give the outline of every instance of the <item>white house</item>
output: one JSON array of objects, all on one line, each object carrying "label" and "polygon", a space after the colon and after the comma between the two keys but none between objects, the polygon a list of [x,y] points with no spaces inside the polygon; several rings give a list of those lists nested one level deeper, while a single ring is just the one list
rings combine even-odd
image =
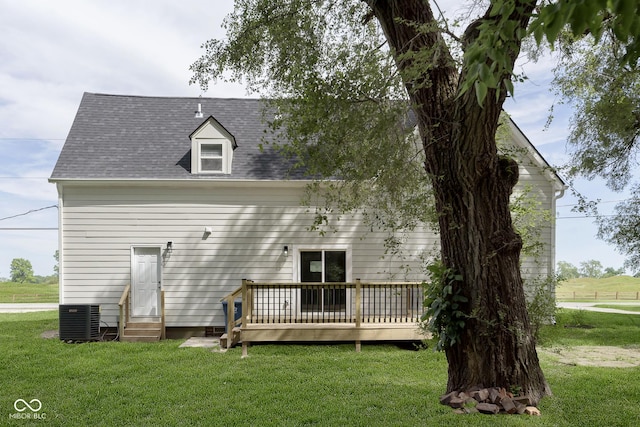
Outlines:
[{"label": "white house", "polygon": [[[260,100],[123,96],[85,93],[74,121],[50,180],[57,186],[59,201],[60,304],[100,304],[102,320],[112,328],[123,322],[119,303],[128,284],[131,290],[127,318],[148,320],[164,314],[164,325],[174,332],[204,333],[225,326],[221,299],[240,287],[243,279],[269,283],[348,282],[421,281],[420,255],[437,245],[437,237],[429,231],[414,232],[403,248],[410,259],[401,260],[384,256],[384,233],[367,231],[357,215],[340,218],[338,232],[322,235],[307,230],[314,214],[300,204],[308,179],[299,172],[291,171],[289,162],[268,147],[262,152],[259,147],[264,131]],[[521,182],[530,184],[544,209],[554,214],[556,201],[565,186],[518,128],[511,122],[512,143],[524,149],[520,172]],[[331,305],[334,312],[352,304],[356,290],[296,288],[289,297],[264,303],[294,312],[321,313]],[[525,266],[544,276],[552,272],[554,261],[554,225],[542,229],[545,250],[542,264]],[[398,274],[405,263],[415,266],[407,274]]]}]

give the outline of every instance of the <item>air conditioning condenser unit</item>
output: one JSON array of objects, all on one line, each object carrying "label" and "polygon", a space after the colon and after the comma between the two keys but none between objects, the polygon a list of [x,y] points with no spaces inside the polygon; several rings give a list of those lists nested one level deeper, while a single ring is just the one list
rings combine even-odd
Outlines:
[{"label": "air conditioning condenser unit", "polygon": [[100,305],[81,305],[61,304],[59,307],[59,336],[61,340],[68,341],[94,341],[100,339]]}]

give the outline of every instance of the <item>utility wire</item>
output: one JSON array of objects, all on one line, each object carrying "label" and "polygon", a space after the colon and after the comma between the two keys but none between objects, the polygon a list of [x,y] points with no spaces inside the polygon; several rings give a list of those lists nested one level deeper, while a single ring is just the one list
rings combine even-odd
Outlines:
[{"label": "utility wire", "polygon": [[[557,217],[554,219],[581,219],[596,218],[613,217],[617,217],[621,215],[610,214],[606,214],[608,215],[593,215],[575,216],[571,216]],[[631,216],[629,215],[622,215],[625,216]]]},{"label": "utility wire", "polygon": [[63,138],[20,138],[4,137],[0,137],[0,141],[9,141],[13,140],[20,141],[65,141],[65,139]]},{"label": "utility wire", "polygon": [[56,227],[0,227],[0,231],[34,231],[53,230],[58,230],[58,228]]},{"label": "utility wire", "polygon": [[[596,202],[596,204],[615,203],[628,201],[632,199],[633,198],[626,198],[628,199],[614,200],[604,201],[600,201]],[[558,208],[563,207],[571,207],[578,206],[578,204],[568,204],[564,205],[559,205],[555,206]]]},{"label": "utility wire", "polygon": [[10,216],[2,218],[0,218],[0,222],[1,221],[22,216],[25,216],[32,213],[44,210],[58,207],[58,205],[50,205],[52,206],[43,207],[38,209],[34,209],[20,214]]}]

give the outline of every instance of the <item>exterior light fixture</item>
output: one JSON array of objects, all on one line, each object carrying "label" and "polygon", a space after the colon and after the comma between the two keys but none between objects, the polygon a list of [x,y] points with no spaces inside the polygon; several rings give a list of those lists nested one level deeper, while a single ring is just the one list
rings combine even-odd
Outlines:
[{"label": "exterior light fixture", "polygon": [[204,228],[204,232],[202,236],[202,240],[207,240],[211,234],[212,232],[212,227],[205,226]]},{"label": "exterior light fixture", "polygon": [[173,243],[172,241],[168,241],[167,244],[166,248],[168,253],[172,253],[173,247]]},{"label": "exterior light fixture", "polygon": [[287,245],[286,244],[283,248],[283,253],[284,257],[287,257],[288,255],[289,249]]}]

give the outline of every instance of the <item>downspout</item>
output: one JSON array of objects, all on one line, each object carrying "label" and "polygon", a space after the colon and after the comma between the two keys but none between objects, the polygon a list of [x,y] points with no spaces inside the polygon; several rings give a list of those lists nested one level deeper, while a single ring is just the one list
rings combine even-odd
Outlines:
[{"label": "downspout", "polygon": [[[554,196],[552,199],[552,211],[554,214],[554,223],[552,229],[552,233],[551,237],[552,245],[553,250],[549,259],[548,271],[551,276],[552,273],[555,279],[556,251],[557,246],[556,241],[557,217],[557,200],[563,197],[568,186],[561,182],[560,188],[554,191]],[[555,281],[554,279],[554,286],[552,290],[554,301],[556,297]]]},{"label": "downspout", "polygon": [[64,211],[63,198],[63,188],[61,183],[57,183],[56,186],[58,193],[58,269],[59,291],[59,304],[64,304],[65,300],[64,289],[64,253],[62,249],[63,247],[63,215]]}]

